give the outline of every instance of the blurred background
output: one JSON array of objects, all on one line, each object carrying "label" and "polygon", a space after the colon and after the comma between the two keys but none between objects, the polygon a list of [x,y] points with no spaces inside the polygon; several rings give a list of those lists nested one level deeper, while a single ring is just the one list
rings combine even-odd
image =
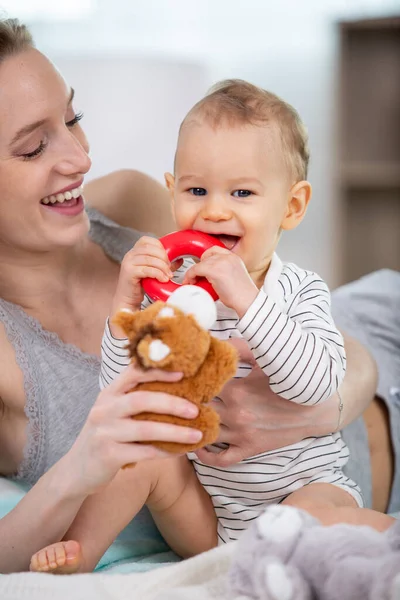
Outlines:
[{"label": "blurred background", "polygon": [[90,140],[93,163],[91,178],[116,169],[131,168],[145,172],[162,182],[164,171],[171,170],[179,124],[190,107],[219,79],[240,77],[276,93],[296,107],[309,129],[311,152],[310,178],[314,192],[307,217],[300,227],[282,238],[279,251],[282,258],[318,272],[333,287],[376,269],[387,267],[400,269],[400,0],[59,0],[0,0],[0,6],[9,16],[18,17],[30,25],[38,47],[53,60],[76,91],[75,109],[85,112],[83,126]]}]

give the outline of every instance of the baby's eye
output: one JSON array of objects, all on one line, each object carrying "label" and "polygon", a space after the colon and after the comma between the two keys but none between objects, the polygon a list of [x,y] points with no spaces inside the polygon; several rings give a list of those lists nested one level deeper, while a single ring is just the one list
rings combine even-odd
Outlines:
[{"label": "baby's eye", "polygon": [[190,188],[189,191],[192,195],[199,196],[204,196],[208,193],[207,192],[205,188],[195,187],[194,188]]},{"label": "baby's eye", "polygon": [[252,193],[250,190],[245,190],[239,189],[241,190],[235,190],[232,194],[233,196],[241,198],[245,198],[253,194]]}]

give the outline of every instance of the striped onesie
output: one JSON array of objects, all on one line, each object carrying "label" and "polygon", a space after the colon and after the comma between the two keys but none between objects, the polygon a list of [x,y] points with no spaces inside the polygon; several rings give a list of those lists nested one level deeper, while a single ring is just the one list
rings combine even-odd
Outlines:
[{"label": "striped onesie", "polygon": [[[240,320],[235,312],[218,301],[216,322],[211,330],[212,335],[222,340],[240,336],[249,344],[258,365],[266,376],[266,384],[278,395],[293,402],[311,406],[324,401],[336,392],[344,377],[346,360],[342,336],[335,327],[330,311],[330,293],[325,283],[315,273],[301,269],[292,263],[283,263],[275,253],[262,288],[245,315]],[[218,532],[220,543],[235,540],[260,513],[267,504],[280,502],[293,492],[310,483],[330,483],[342,488],[354,497],[360,507],[363,503],[358,486],[343,473],[342,468],[348,462],[349,452],[339,432],[320,437],[309,437],[295,444],[253,456],[229,467],[210,467],[201,462],[193,452],[189,454],[199,479],[211,497],[218,517]],[[125,349],[126,341],[113,339],[107,324],[102,343],[102,364],[100,378],[101,387],[107,386],[130,361]],[[185,272],[193,263],[189,258],[176,273],[173,280],[181,282]],[[246,377],[250,371],[248,363],[239,363],[236,378]],[[143,307],[151,301],[146,297]]]}]

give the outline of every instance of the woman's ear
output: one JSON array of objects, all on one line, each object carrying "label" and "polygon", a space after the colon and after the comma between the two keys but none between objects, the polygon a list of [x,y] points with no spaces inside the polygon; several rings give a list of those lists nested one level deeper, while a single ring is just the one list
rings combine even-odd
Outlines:
[{"label": "woman's ear", "polygon": [[300,224],[304,217],[307,209],[308,204],[311,198],[312,191],[311,184],[307,181],[304,180],[297,183],[292,187],[289,193],[289,200],[285,216],[281,224],[281,230],[290,230],[295,228]]}]

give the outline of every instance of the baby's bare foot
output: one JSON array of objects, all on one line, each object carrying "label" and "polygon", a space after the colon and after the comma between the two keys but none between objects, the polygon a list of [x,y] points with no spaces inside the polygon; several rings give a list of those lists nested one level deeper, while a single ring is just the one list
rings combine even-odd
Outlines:
[{"label": "baby's bare foot", "polygon": [[82,563],[82,556],[80,544],[72,540],[70,541],[62,541],[48,546],[33,555],[31,559],[30,567],[30,571],[39,572],[49,572],[55,574],[71,574],[77,572]]}]

